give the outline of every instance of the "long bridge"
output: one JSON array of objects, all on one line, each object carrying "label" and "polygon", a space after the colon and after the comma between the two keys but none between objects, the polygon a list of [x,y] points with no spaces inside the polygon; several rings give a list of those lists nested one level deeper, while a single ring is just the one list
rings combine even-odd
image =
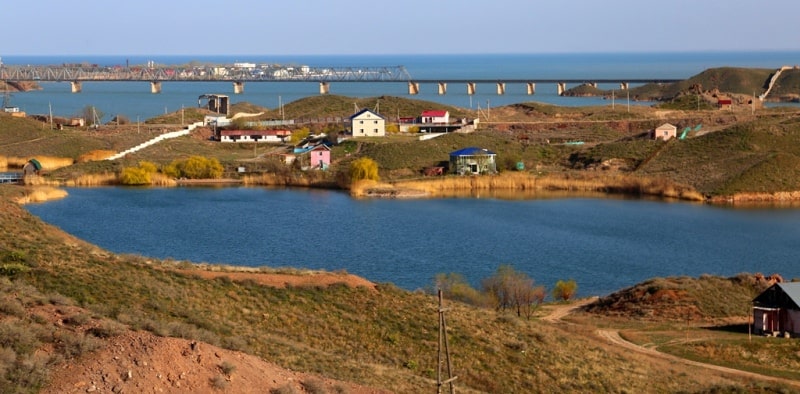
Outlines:
[{"label": "long bridge", "polygon": [[589,84],[596,86],[600,83],[619,83],[620,89],[628,89],[630,83],[671,83],[679,79],[540,79],[536,78],[520,79],[414,79],[403,66],[358,67],[323,67],[268,65],[258,65],[251,63],[236,63],[232,65],[199,65],[167,66],[150,63],[143,66],[101,66],[92,64],[32,65],[5,65],[0,62],[0,81],[70,82],[72,93],[81,92],[83,82],[132,81],[150,82],[151,93],[160,93],[162,82],[213,82],[232,81],[234,93],[244,93],[244,82],[319,82],[320,94],[329,94],[331,82],[404,82],[408,84],[408,93],[413,96],[419,93],[421,84],[436,84],[440,95],[446,95],[448,84],[465,84],[469,95],[474,95],[478,84],[496,84],[497,95],[505,94],[506,84],[525,84],[529,95],[535,94],[536,83],[557,83],[559,96],[565,91],[567,84]]}]

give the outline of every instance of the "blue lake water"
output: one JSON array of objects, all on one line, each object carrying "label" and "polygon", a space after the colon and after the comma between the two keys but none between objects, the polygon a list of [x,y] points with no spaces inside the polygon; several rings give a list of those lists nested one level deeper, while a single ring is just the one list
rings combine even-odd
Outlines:
[{"label": "blue lake water", "polygon": [[510,264],[550,289],[558,279],[576,279],[580,295],[603,295],[656,276],[715,274],[729,276],[742,272],[778,273],[787,278],[800,277],[800,267],[797,263],[800,234],[800,209],[730,209],[697,204],[619,199],[576,198],[512,200],[489,198],[458,198],[415,200],[356,200],[341,192],[322,190],[293,190],[239,187],[235,188],[72,188],[67,199],[26,207],[34,214],[72,234],[114,252],[191,261],[251,266],[300,267],[333,271],[343,269],[377,282],[390,282],[410,290],[431,286],[436,273],[456,272],[464,275],[476,287],[501,264]]},{"label": "blue lake water", "polygon": [[[142,65],[149,61],[167,65],[180,65],[196,61],[204,63],[231,64],[235,62],[274,63],[285,65],[308,65],[313,67],[404,66],[414,79],[517,79],[534,78],[543,79],[688,78],[708,68],[728,66],[776,69],[781,66],[800,64],[800,52],[698,52],[694,53],[611,53],[573,54],[437,55],[281,56],[258,55],[246,56],[164,56],[2,56],[3,63],[10,65],[84,63],[106,66]],[[298,99],[320,94],[317,83],[247,83],[243,94],[233,96],[231,83],[197,82],[165,82],[161,94],[151,94],[148,82],[85,82],[81,94],[72,94],[68,82],[41,83],[45,90],[13,94],[12,104],[31,114],[48,114],[51,108],[54,114],[64,116],[76,115],[89,104],[96,107],[106,115],[101,121],[109,121],[114,115],[122,114],[133,120],[144,120],[164,113],[198,105],[197,96],[208,93],[230,94],[232,102],[248,102],[272,109]],[[435,84],[423,84],[419,95],[409,96],[406,83],[331,83],[331,94],[353,97],[376,97],[384,95],[413,98],[472,109],[484,109],[508,104],[534,101],[567,106],[611,105],[610,101],[599,98],[558,97],[555,84],[537,84],[535,95],[528,95],[523,84],[509,84],[505,95],[497,95],[494,84],[478,84],[476,95],[467,94],[466,85],[451,84],[446,95],[439,95]],[[615,89],[619,86],[600,84],[601,89]],[[627,103],[627,98],[620,94],[617,104]],[[630,105],[649,105],[653,103],[631,101]],[[400,114],[404,116],[414,116],[418,114]]]}]

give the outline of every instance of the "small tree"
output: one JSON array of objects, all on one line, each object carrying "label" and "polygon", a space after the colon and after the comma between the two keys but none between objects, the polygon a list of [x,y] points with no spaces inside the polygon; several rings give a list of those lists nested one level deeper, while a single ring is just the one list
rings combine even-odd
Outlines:
[{"label": "small tree", "polygon": [[576,294],[577,290],[577,283],[571,279],[567,281],[558,280],[553,290],[553,295],[554,299],[559,300],[568,301]]},{"label": "small tree", "polygon": [[458,301],[477,306],[487,306],[486,297],[468,283],[462,274],[454,273],[440,273],[435,276],[435,284],[437,289],[442,290],[443,296],[449,299]]},{"label": "small tree", "polygon": [[124,185],[147,185],[151,184],[151,173],[147,172],[146,170],[139,167],[126,167],[121,171],[120,178],[120,183]]},{"label": "small tree", "polygon": [[362,157],[352,162],[350,168],[350,176],[351,182],[362,180],[372,180],[377,181],[379,180],[378,165],[375,161],[367,157]]},{"label": "small tree", "polygon": [[104,113],[95,107],[91,105],[87,105],[79,112],[78,116],[84,119],[86,125],[89,126],[100,124],[103,117],[104,117]]},{"label": "small tree", "polygon": [[529,318],[543,300],[545,295],[545,289],[541,286],[535,286],[533,279],[526,274],[515,270],[511,265],[501,265],[493,276],[483,280],[484,291],[493,299],[498,310],[504,310],[507,308],[513,308],[520,317],[524,315]]},{"label": "small tree", "polygon": [[293,131],[290,140],[292,144],[296,144],[302,141],[307,138],[310,134],[310,129],[306,127],[304,127]]}]

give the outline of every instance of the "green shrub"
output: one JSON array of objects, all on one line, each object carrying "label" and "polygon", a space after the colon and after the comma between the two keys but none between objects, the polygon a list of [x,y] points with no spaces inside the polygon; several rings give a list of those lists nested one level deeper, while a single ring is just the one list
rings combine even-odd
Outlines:
[{"label": "green shrub", "polygon": [[577,283],[571,279],[567,281],[561,280],[557,281],[553,290],[553,298],[557,300],[561,300],[566,301],[570,300],[575,294],[577,290]]},{"label": "green shrub", "polygon": [[150,173],[143,169],[138,167],[125,167],[121,172],[119,179],[120,183],[124,185],[147,185],[151,184],[151,173]]},{"label": "green shrub", "polygon": [[325,387],[323,382],[317,379],[311,378],[312,379],[307,379],[301,382],[301,384],[305,392],[311,394],[325,394],[327,391]]},{"label": "green shrub", "polygon": [[104,320],[96,327],[91,328],[86,332],[92,335],[99,338],[108,338],[117,336],[121,334],[126,330],[126,326],[122,324],[115,321],[108,320]]},{"label": "green shrub", "polygon": [[7,276],[12,278],[17,276],[22,273],[29,272],[30,268],[22,264],[18,263],[7,263],[5,264],[0,264],[0,275]]},{"label": "green shrub", "polygon": [[[201,156],[192,156],[184,160],[177,160],[170,164],[175,170],[169,168],[164,170],[165,174],[175,177],[183,177],[191,179],[216,179],[222,176],[224,169],[218,159],[214,158],[209,159]],[[174,175],[177,171],[177,176]]]},{"label": "green shrub", "polygon": [[228,384],[228,382],[224,376],[220,375],[217,375],[211,379],[211,382],[212,388],[219,390],[223,390],[227,388]]},{"label": "green shrub", "polygon": [[141,161],[139,164],[139,168],[149,173],[155,173],[159,170],[156,164],[148,161]]},{"label": "green shrub", "polygon": [[380,179],[378,173],[378,163],[368,157],[363,157],[358,159],[357,159],[351,163],[350,172],[350,177],[351,181],[366,180],[373,180],[377,181]]},{"label": "green shrub", "polygon": [[236,366],[228,361],[225,361],[221,363],[220,368],[223,373],[228,376],[230,376],[236,368]]}]

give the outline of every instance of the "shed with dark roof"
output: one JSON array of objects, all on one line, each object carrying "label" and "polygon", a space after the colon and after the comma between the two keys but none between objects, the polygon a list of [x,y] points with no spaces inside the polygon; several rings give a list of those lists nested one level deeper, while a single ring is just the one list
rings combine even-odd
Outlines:
[{"label": "shed with dark roof", "polygon": [[788,336],[800,336],[800,282],[789,282],[787,283],[776,283],[757,296],[753,301],[754,331],[760,333],[776,336],[780,334]]}]

